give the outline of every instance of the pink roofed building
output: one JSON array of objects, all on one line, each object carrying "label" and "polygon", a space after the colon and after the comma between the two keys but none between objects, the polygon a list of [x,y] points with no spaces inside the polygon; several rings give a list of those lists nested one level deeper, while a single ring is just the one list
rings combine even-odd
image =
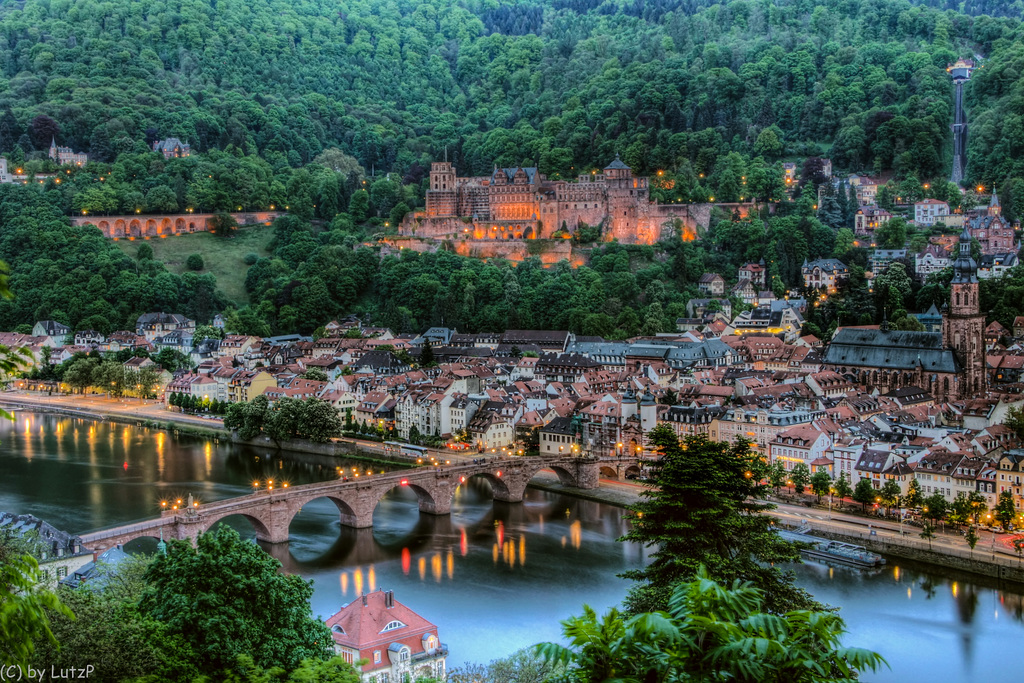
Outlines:
[{"label": "pink roofed building", "polygon": [[325,622],[331,630],[336,652],[349,663],[366,660],[365,664],[357,668],[364,683],[404,683],[421,678],[446,679],[446,659],[449,649],[440,640],[436,626],[394,599],[393,591],[380,590],[362,596],[345,606]]}]

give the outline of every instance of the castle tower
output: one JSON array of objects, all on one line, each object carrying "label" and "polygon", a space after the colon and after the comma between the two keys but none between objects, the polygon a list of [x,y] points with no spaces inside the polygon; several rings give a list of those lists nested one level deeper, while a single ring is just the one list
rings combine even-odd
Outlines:
[{"label": "castle tower", "polygon": [[451,217],[457,214],[456,172],[451,162],[432,162],[431,167],[429,188],[425,194],[425,200],[426,216],[431,217]]},{"label": "castle tower", "polygon": [[52,137],[51,141],[51,145],[49,149],[49,158],[54,160],[58,160],[58,150],[57,146],[55,142],[55,137]]},{"label": "castle tower", "polygon": [[603,171],[606,188],[611,231],[610,236],[630,244],[637,227],[638,207],[642,200],[646,204],[648,191],[647,180],[634,177],[632,169],[622,161],[617,153],[615,158]]},{"label": "castle tower", "polygon": [[985,346],[984,339],[985,316],[980,312],[979,285],[977,274],[977,264],[970,255],[971,237],[966,226],[960,236],[958,259],[954,262],[954,273],[951,283],[951,298],[948,314],[943,317],[942,332],[944,347],[953,349],[960,367],[960,372],[953,394],[947,398],[965,398],[982,394],[986,388]]}]

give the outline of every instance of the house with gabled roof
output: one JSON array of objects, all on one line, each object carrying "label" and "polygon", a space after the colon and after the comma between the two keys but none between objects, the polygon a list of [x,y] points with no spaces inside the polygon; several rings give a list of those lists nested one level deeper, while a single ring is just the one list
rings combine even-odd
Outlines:
[{"label": "house with gabled roof", "polygon": [[362,683],[401,683],[422,679],[446,680],[446,662],[449,648],[439,640],[438,627],[395,599],[392,591],[379,590],[361,596],[325,621],[330,630],[336,653],[348,663],[366,662],[357,667]]}]

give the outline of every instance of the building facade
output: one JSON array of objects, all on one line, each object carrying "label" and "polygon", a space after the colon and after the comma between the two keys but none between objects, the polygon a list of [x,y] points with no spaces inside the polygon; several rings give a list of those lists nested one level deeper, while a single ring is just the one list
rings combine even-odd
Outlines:
[{"label": "building facade", "polygon": [[[448,161],[432,163],[424,211],[408,213],[400,228],[401,234],[427,238],[518,239],[568,237],[582,226],[601,226],[601,240],[651,244],[681,228],[684,239],[696,239],[696,224],[706,224],[707,205],[663,205],[649,199],[649,178],[634,176],[632,169],[617,157],[600,172],[579,175],[575,182],[547,178],[535,167],[495,168],[489,176],[466,177],[458,175],[454,164]],[[746,205],[729,205],[745,216]]]},{"label": "building facade", "polygon": [[358,667],[361,683],[408,683],[421,679],[434,679],[445,682],[447,676],[446,663],[448,647],[440,641],[437,627],[406,606],[396,601],[392,591],[378,591],[360,596],[325,621],[333,637],[335,652],[350,664],[363,661]]}]

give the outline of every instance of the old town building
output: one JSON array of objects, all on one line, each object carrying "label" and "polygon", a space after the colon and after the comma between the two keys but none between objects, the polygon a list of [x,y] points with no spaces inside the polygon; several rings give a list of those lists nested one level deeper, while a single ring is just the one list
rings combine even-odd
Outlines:
[{"label": "old town building", "polygon": [[825,367],[845,375],[869,390],[887,391],[907,386],[918,386],[942,401],[979,395],[986,389],[986,373],[984,336],[985,317],[980,308],[977,264],[970,255],[970,237],[965,228],[961,236],[959,255],[954,264],[954,274],[951,284],[951,301],[942,314],[942,329],[940,333],[891,330],[885,323],[877,329],[867,328],[839,328],[825,356]]}]

